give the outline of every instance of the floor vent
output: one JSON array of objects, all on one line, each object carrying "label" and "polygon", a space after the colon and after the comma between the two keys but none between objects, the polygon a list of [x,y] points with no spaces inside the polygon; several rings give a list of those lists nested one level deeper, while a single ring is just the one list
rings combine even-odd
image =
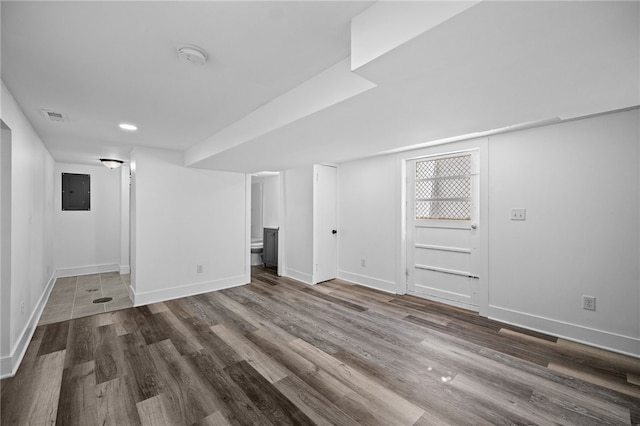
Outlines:
[{"label": "floor vent", "polygon": [[102,298],[94,299],[92,303],[96,304],[99,303],[104,303],[112,301],[112,298],[110,297],[104,297]]}]

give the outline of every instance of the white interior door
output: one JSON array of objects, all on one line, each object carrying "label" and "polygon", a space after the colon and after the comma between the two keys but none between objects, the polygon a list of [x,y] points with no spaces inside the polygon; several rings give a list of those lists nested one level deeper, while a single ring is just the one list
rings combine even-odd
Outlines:
[{"label": "white interior door", "polygon": [[337,278],[337,169],[331,166],[321,165],[314,165],[314,189],[313,210],[314,236],[313,240],[314,250],[314,261],[313,284]]},{"label": "white interior door", "polygon": [[479,198],[479,164],[477,151],[468,151],[411,160],[407,164],[407,186],[407,293],[475,310],[479,309],[477,299],[479,271],[479,233],[478,228]]}]

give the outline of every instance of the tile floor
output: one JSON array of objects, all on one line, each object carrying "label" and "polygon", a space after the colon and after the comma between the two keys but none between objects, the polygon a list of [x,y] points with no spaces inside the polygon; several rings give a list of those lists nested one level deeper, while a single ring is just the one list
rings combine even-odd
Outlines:
[{"label": "tile floor", "polygon": [[[117,272],[104,273],[72,277],[58,278],[50,295],[38,325],[48,324],[91,315],[132,307],[127,288],[130,282],[130,275],[121,275]],[[111,297],[112,301],[105,303],[93,303],[93,301],[103,297]]]}]

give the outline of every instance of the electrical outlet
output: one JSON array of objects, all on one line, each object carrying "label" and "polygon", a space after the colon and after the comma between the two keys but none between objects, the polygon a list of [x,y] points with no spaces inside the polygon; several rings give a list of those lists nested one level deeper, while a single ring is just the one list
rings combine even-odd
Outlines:
[{"label": "electrical outlet", "polygon": [[197,268],[196,269],[197,273],[203,273],[203,265],[197,265]]},{"label": "electrical outlet", "polygon": [[526,209],[524,208],[512,208],[511,211],[511,220],[523,221],[526,220]]},{"label": "electrical outlet", "polygon": [[25,312],[25,302],[23,301],[21,301],[21,313],[24,314]]},{"label": "electrical outlet", "polygon": [[592,296],[588,296],[584,295],[583,298],[583,309],[588,310],[595,311],[596,309],[596,298]]},{"label": "electrical outlet", "polygon": [[365,258],[361,258],[361,265],[362,267],[366,267],[366,260]]}]

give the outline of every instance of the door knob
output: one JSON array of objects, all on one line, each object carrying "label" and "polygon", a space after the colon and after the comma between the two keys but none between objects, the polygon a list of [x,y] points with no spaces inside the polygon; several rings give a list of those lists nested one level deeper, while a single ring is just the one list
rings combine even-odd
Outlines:
[{"label": "door knob", "polygon": [[471,225],[471,229],[475,229],[473,230],[477,229],[477,223],[476,225],[475,223]]},{"label": "door knob", "polygon": [[335,234],[333,235],[337,234],[337,230],[333,229],[332,232],[332,234]]}]

